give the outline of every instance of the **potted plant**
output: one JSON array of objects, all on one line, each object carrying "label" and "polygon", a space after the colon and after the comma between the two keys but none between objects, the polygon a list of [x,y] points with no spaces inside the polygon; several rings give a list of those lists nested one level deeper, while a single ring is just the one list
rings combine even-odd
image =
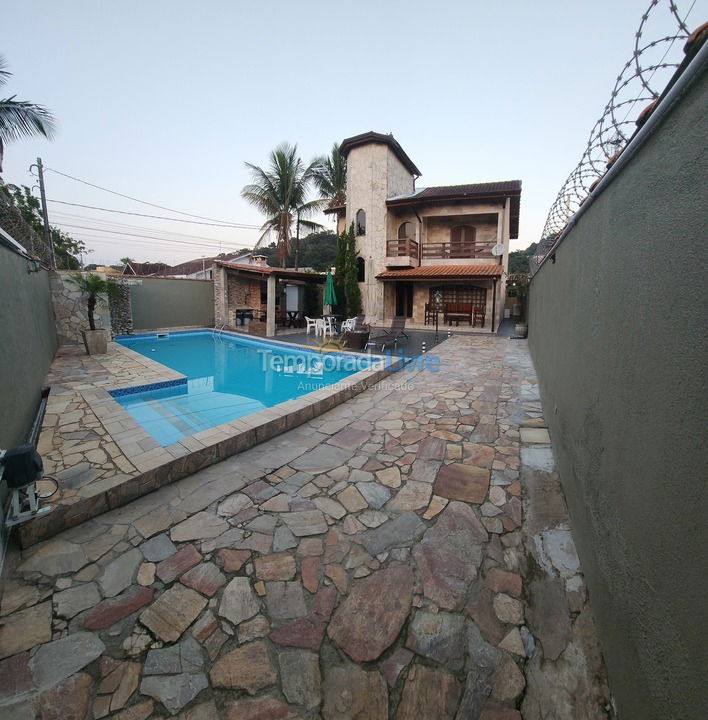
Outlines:
[{"label": "potted plant", "polygon": [[514,310],[519,305],[518,319],[515,326],[515,333],[517,337],[525,338],[528,332],[527,315],[527,305],[529,281],[528,275],[521,273],[510,274],[508,278],[508,283],[510,290],[512,290],[517,302],[514,304]]},{"label": "potted plant", "polygon": [[95,323],[94,313],[98,304],[104,302],[102,297],[113,293],[114,289],[113,285],[96,273],[80,274],[76,273],[70,276],[69,280],[87,297],[87,312],[89,323],[89,330],[83,330],[82,335],[86,351],[88,355],[106,354],[108,338],[106,330],[101,328],[97,329]]}]

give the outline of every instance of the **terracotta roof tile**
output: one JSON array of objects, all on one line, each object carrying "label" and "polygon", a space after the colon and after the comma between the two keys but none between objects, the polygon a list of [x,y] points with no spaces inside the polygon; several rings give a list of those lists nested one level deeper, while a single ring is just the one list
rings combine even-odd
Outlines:
[{"label": "terracotta roof tile", "polygon": [[309,279],[318,282],[324,282],[327,276],[323,273],[316,273],[290,269],[267,266],[239,264],[225,261],[218,261],[214,264],[244,272],[249,272],[253,274],[264,275],[274,274],[278,277],[289,279]]},{"label": "terracotta roof tile", "polygon": [[439,265],[423,266],[399,270],[387,270],[377,275],[377,279],[417,279],[440,278],[462,278],[485,277],[498,277],[502,275],[503,269],[502,265],[482,264],[474,265]]}]

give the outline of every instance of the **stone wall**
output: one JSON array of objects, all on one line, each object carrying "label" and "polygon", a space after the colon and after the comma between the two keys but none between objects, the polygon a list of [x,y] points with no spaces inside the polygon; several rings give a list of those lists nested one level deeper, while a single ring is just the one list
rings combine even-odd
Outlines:
[{"label": "stone wall", "polygon": [[374,321],[383,319],[384,289],[382,284],[374,277],[385,269],[387,226],[387,215],[386,198],[413,191],[415,180],[386,145],[373,143],[352,149],[348,155],[347,170],[347,195],[346,226],[355,221],[357,211],[362,208],[366,213],[366,233],[357,237],[357,250],[366,262],[366,279],[360,286],[363,308],[368,319]]},{"label": "stone wall", "polygon": [[[55,271],[50,274],[51,293],[56,325],[56,335],[59,346],[82,344],[82,330],[89,330],[89,325],[86,298],[71,280],[71,276],[77,273],[73,271]],[[97,305],[94,315],[96,328],[110,328],[110,316],[107,299],[104,295]],[[105,274],[97,273],[103,278]],[[78,273],[84,275],[89,273]]]},{"label": "stone wall", "polygon": [[[214,275],[214,302],[215,324],[218,328],[223,325],[250,334],[262,336],[266,336],[266,323],[260,320],[261,312],[265,313],[265,303],[262,298],[262,294],[266,289],[265,283],[260,279],[237,274],[217,265]],[[234,326],[234,309],[238,307],[254,308],[254,317],[247,326]]]},{"label": "stone wall", "polygon": [[131,288],[128,282],[123,281],[119,282],[115,282],[115,291],[109,297],[109,308],[111,320],[111,328],[114,336],[132,334],[133,330],[132,310],[131,301]]}]

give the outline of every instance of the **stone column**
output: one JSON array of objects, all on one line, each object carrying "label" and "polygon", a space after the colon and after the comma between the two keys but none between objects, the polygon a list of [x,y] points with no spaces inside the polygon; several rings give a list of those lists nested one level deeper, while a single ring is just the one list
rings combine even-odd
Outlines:
[{"label": "stone column", "polygon": [[213,279],[214,285],[215,321],[216,326],[229,323],[228,310],[228,275],[225,267],[215,266]]},{"label": "stone column", "polygon": [[272,272],[267,278],[267,295],[266,318],[266,336],[269,337],[275,336],[276,333],[275,328],[276,277]]}]

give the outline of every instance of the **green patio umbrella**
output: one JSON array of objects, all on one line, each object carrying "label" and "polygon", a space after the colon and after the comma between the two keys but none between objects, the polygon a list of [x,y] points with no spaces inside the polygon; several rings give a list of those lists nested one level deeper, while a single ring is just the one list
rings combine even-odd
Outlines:
[{"label": "green patio umbrella", "polygon": [[330,271],[327,272],[325,285],[323,302],[325,306],[330,306],[330,312],[337,303],[337,299],[334,285],[334,281]]}]

